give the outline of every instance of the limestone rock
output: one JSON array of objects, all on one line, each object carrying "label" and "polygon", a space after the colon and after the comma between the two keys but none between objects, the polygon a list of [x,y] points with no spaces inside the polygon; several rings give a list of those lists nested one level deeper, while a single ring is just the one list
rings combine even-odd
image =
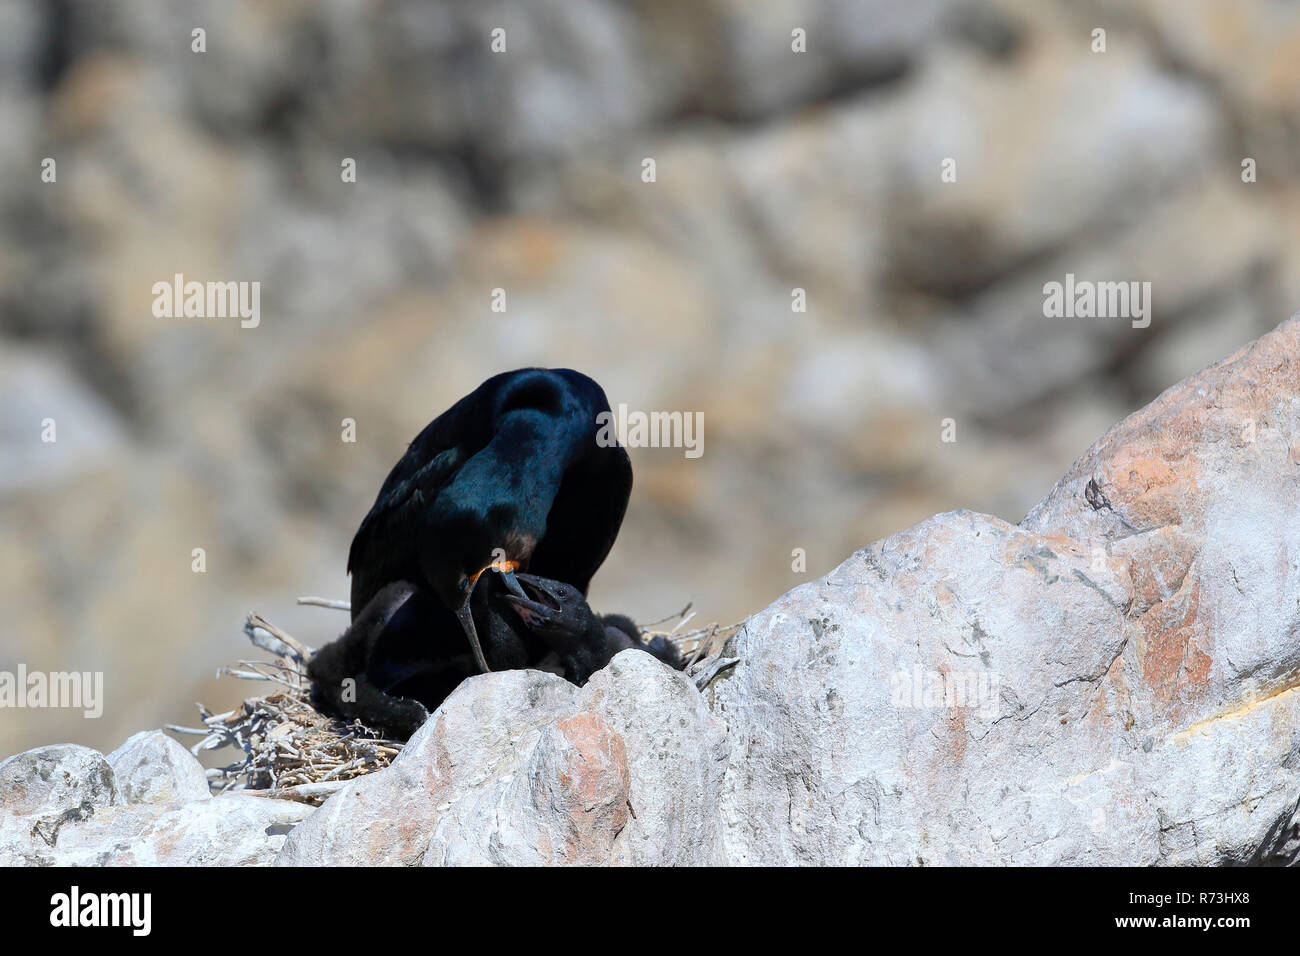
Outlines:
[{"label": "limestone rock", "polygon": [[161,731],[148,731],[135,734],[106,758],[114,772],[118,791],[124,803],[172,803],[208,799],[210,795],[206,775],[200,763],[185,747]]},{"label": "limestone rock", "polygon": [[[130,865],[252,865],[269,863],[295,825],[313,811],[308,805],[244,794],[210,797],[203,773],[196,760],[180,745],[155,731],[135,735],[107,759],[96,751],[75,745],[59,745],[25,752],[0,763],[0,865],[83,866]],[[120,792],[113,767],[121,769],[123,785]]]},{"label": "limestone rock", "polygon": [[741,662],[713,691],[715,709],[733,737],[722,802],[728,856],[736,863],[1218,864],[1295,861],[1300,843],[1300,527],[1295,520],[1300,481],[1300,318],[1293,318],[1227,360],[1181,383],[1109,430],[1017,527],[988,516],[957,512],[938,516],[859,551],[827,577],[794,590],[748,622],[731,643]]},{"label": "limestone rock", "polygon": [[[501,776],[488,787],[473,791],[472,797],[455,802],[434,828],[432,841],[422,860],[425,865],[508,863],[531,865],[550,864],[608,864],[615,839],[627,823],[630,785],[624,743],[600,715],[589,711],[562,718],[543,727],[529,757],[513,772]],[[490,818],[501,822],[497,827],[483,826]]]},{"label": "limestone rock", "polygon": [[44,747],[18,754],[0,763],[0,813],[18,815],[49,814],[58,815],[82,806],[106,807],[119,802],[113,770],[101,754],[89,748],[71,744]]},{"label": "limestone rock", "polygon": [[350,783],[291,834],[276,862],[293,865],[474,864],[716,863],[722,861],[716,799],[726,750],[725,734],[689,681],[641,651],[624,651],[583,689],[541,671],[510,671],[480,676],[465,682],[447,699],[389,768]]},{"label": "limestone rock", "polygon": [[212,799],[165,806],[141,804],[97,810],[58,826],[32,825],[31,818],[0,816],[0,863],[7,865],[114,866],[238,866],[270,864],[292,828],[314,810],[309,805],[245,794],[223,794]]}]

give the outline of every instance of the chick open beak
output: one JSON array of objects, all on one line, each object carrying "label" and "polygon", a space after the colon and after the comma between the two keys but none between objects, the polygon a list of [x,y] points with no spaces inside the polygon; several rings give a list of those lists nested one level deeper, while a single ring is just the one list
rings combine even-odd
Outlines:
[{"label": "chick open beak", "polygon": [[533,575],[519,574],[515,583],[522,586],[518,594],[512,593],[505,595],[505,599],[509,602],[526,625],[533,628],[552,621],[558,616],[560,606],[557,600],[553,598]]}]

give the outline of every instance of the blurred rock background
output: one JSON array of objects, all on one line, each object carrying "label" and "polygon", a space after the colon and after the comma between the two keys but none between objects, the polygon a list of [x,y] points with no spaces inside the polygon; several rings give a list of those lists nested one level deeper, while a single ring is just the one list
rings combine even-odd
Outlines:
[{"label": "blurred rock background", "polygon": [[[632,449],[637,484],[622,535],[591,594],[596,607],[656,619],[693,600],[702,621],[740,619],[874,539],[947,508],[970,507],[1016,521],[1104,428],[1188,373],[1225,356],[1300,306],[1300,4],[1271,0],[566,0],[428,2],[421,0],[1,0],[0,18],[0,670],[104,670],[107,705],[99,721],[61,710],[0,710],[0,755],[63,739],[108,749],[138,729],[192,720],[194,700],[226,709],[249,689],[212,673],[247,652],[241,617],[254,608],[312,645],[336,636],[345,615],[294,605],[296,594],[347,595],[346,546],[388,469],[424,423],[493,372],[529,364],[584,369],[630,409],[704,412],[704,457],[686,460],[680,449]],[[1042,285],[1065,277],[1153,282],[1154,321],[1143,331],[1122,320],[1044,319]],[[261,327],[243,330],[236,319],[155,319],[151,286],[179,271],[189,279],[262,282]],[[42,158],[57,159],[57,183],[40,182]],[[1257,161],[1258,183],[1241,182],[1242,158]],[[357,443],[341,442],[341,419],[357,420]],[[357,160],[357,183],[341,182],[342,158]],[[42,419],[56,419],[58,442],[41,443]],[[808,312],[791,312],[792,288],[806,289]],[[508,312],[491,312],[492,289],[506,289]],[[793,548],[807,549],[807,573],[791,571]],[[206,549],[207,573],[191,572],[192,549]],[[506,30],[506,53],[489,51],[493,28]],[[794,28],[807,31],[807,53],[790,52]],[[193,28],[206,29],[207,53],[191,52]],[[955,419],[957,442],[941,442],[942,419]],[[1091,51],[1093,29],[1106,29],[1106,53]],[[644,158],[656,160],[657,182],[641,182]],[[957,182],[939,181],[947,157],[956,160]]]}]

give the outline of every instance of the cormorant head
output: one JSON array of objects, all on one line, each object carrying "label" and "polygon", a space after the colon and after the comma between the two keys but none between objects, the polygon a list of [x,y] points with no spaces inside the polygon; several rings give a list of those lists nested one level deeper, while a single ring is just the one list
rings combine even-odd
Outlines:
[{"label": "cormorant head", "polygon": [[454,510],[444,506],[429,524],[438,543],[437,549],[423,561],[425,576],[432,588],[450,608],[455,609],[467,603],[485,572],[508,573],[526,566],[536,544],[536,536],[510,527],[515,517],[500,508],[486,509],[482,512],[462,505]]},{"label": "cormorant head", "polygon": [[594,625],[600,626],[599,620],[591,610],[583,594],[575,587],[566,583],[519,572],[515,576],[525,593],[525,598],[510,593],[503,595],[529,629],[543,638],[556,639],[576,639],[588,633]]}]

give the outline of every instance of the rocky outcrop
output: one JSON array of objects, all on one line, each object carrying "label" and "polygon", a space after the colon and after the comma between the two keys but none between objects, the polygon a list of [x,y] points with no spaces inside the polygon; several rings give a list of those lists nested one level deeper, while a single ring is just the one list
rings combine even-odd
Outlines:
[{"label": "rocky outcrop", "polygon": [[1299,315],[1229,358],[1170,389],[1096,442],[1019,525],[968,511],[944,513],[858,551],[826,577],[793,590],[750,619],[728,644],[739,663],[700,694],[692,681],[638,651],[625,651],[581,689],[542,671],[511,671],[472,678],[442,705],[388,768],[349,782],[318,809],[247,794],[208,797],[195,759],[161,734],[137,735],[108,757],[73,745],[31,751],[0,763],[0,863],[565,864],[1277,864],[1300,858],[1300,361]]},{"label": "rocky outcrop", "polygon": [[251,865],[270,863],[292,829],[313,810],[309,806],[247,794],[210,796],[202,767],[188,751],[159,731],[135,736],[107,758],[88,748],[72,745],[45,747],[14,756],[0,764],[0,865],[63,865],[86,866],[125,865]]},{"label": "rocky outcrop", "polygon": [[1300,340],[1300,322],[1295,318],[1220,364],[1189,378],[1107,432],[1018,526],[967,511],[940,515],[858,552],[823,580],[798,588],[749,621],[733,642],[741,662],[714,694],[714,709],[728,726],[732,751],[722,797],[728,855],[735,862],[1111,864],[1294,862],[1300,850]]},{"label": "rocky outcrop", "polygon": [[690,681],[641,651],[624,651],[582,689],[541,671],[513,671],[474,677],[455,692],[408,744],[390,768],[348,784],[290,836],[277,861],[288,864],[656,864],[683,865],[723,862],[718,797],[727,752],[724,731]]}]

